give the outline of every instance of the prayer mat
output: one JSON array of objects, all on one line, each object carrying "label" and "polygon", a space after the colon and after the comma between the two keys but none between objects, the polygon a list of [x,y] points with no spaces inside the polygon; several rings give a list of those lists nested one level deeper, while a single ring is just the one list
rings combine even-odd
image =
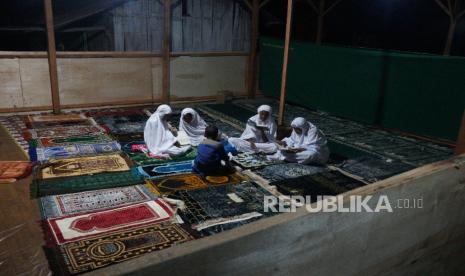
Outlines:
[{"label": "prayer mat", "polygon": [[113,112],[105,112],[95,113],[92,115],[96,122],[111,133],[114,134],[137,133],[144,132],[145,124],[148,119],[144,112],[137,110],[138,111],[131,110],[133,111]]},{"label": "prayer mat", "polygon": [[138,132],[140,133],[135,133],[115,134],[111,134],[112,137],[120,143],[128,144],[129,143],[144,143],[144,136],[143,132]]},{"label": "prayer mat", "polygon": [[27,128],[32,129],[39,129],[50,128],[63,127],[84,126],[95,126],[98,124],[92,119],[90,118],[82,121],[70,122],[63,122],[59,121],[53,122],[54,121],[48,122],[25,122]]},{"label": "prayer mat", "polygon": [[83,273],[113,264],[118,263],[138,257],[151,252],[162,250],[181,243],[195,239],[186,231],[180,225],[168,222],[163,222],[124,230],[115,231],[92,238],[87,238],[80,241],[67,243],[62,245],[46,248],[49,258],[52,271],[57,275]]},{"label": "prayer mat", "polygon": [[104,131],[100,127],[96,126],[70,126],[66,127],[58,127],[43,129],[29,129],[24,131],[23,135],[26,140],[41,138],[51,138],[49,137],[58,138],[63,138],[79,136],[97,135],[101,135]]},{"label": "prayer mat", "polygon": [[137,169],[140,174],[145,178],[149,179],[153,179],[163,177],[169,174],[169,175],[185,173],[189,173],[192,172],[192,161],[187,161],[169,163],[164,165],[159,165],[139,166]]},{"label": "prayer mat", "polygon": [[202,112],[202,113],[207,114],[211,117],[218,121],[222,121],[223,122],[231,125],[237,128],[245,128],[246,123],[248,119],[252,116],[257,113],[252,113],[248,110],[242,109],[240,114],[239,112],[241,118],[236,118],[236,115],[232,111],[225,113],[222,112],[220,107],[216,105],[201,105],[196,108]]},{"label": "prayer mat", "polygon": [[214,233],[218,230],[220,231],[224,229],[216,226],[234,223],[235,226],[243,225],[239,222],[246,222],[260,217],[272,215],[274,213],[264,213],[263,208],[264,196],[271,196],[271,194],[256,184],[249,182],[234,185],[211,186],[203,189],[178,191],[170,197],[181,200],[185,203],[185,208],[179,211],[180,217],[194,229],[200,231],[207,229],[212,231],[203,231],[203,234]]},{"label": "prayer mat", "polygon": [[339,140],[348,143],[364,140],[368,141],[381,139],[390,134],[384,131],[380,131],[376,130],[368,131],[368,129],[366,129],[361,131],[352,133],[339,134],[333,135],[333,139]]},{"label": "prayer mat", "polygon": [[223,114],[226,116],[233,118],[242,122],[242,124],[245,124],[249,118],[257,114],[256,110],[252,111],[237,105],[227,103],[223,104],[211,104],[203,105],[206,107],[210,109]]},{"label": "prayer mat", "polygon": [[62,138],[47,138],[33,139],[29,141],[30,147],[50,147],[71,146],[77,144],[96,144],[109,143],[114,140],[107,135],[104,134],[96,136],[81,136]]},{"label": "prayer mat", "polygon": [[119,187],[144,184],[144,180],[140,176],[133,167],[133,169],[129,171],[105,173],[67,177],[61,177],[46,179],[40,179],[35,177],[31,185],[31,197],[34,198],[52,195],[65,194],[85,191]]},{"label": "prayer mat", "polygon": [[263,168],[253,171],[258,175],[269,181],[272,186],[274,182],[286,179],[290,179],[307,175],[310,175],[329,170],[327,167],[319,166],[315,166],[305,165],[294,163],[282,163],[284,164],[279,164],[267,166]]},{"label": "prayer mat", "polygon": [[388,136],[389,135],[373,140],[367,140],[367,139],[356,141],[351,141],[351,143],[359,147],[363,148],[377,152],[379,152],[385,149],[389,149],[393,148],[410,146],[413,144],[412,143],[402,139],[394,137],[390,135]]},{"label": "prayer mat", "polygon": [[170,220],[174,215],[175,211],[170,206],[170,205],[161,199],[153,200],[121,207],[112,208],[107,210],[87,213],[83,214],[79,214],[47,219],[44,232],[53,234],[54,242],[59,245],[75,241],[78,241],[114,231]]},{"label": "prayer mat", "polygon": [[25,124],[20,116],[0,116],[0,121],[1,125],[8,133],[11,137],[16,143],[23,151],[24,153],[28,153],[29,145],[23,135],[23,130],[27,128]]},{"label": "prayer mat", "polygon": [[43,179],[84,175],[105,172],[111,172],[126,171],[130,170],[131,162],[119,154],[110,154],[108,155],[104,155],[85,157],[51,160],[46,164],[38,168],[38,178]]},{"label": "prayer mat", "polygon": [[[47,161],[51,159],[68,158],[72,157],[93,155],[118,152],[121,150],[119,143],[115,142],[109,142],[111,143],[95,144],[77,144],[66,146],[51,147],[41,148],[35,148],[37,160],[41,162]],[[35,161],[33,159],[34,153],[33,153],[30,160]]]},{"label": "prayer mat", "polygon": [[441,151],[432,148],[419,145],[412,145],[410,146],[381,150],[377,152],[390,158],[396,159],[400,160],[405,163],[416,166],[419,166],[437,161],[447,159],[450,155]]},{"label": "prayer mat", "polygon": [[[242,133],[243,129],[243,128],[236,127],[235,125],[227,123],[223,121],[216,119],[205,113],[200,110],[198,110],[198,114],[202,117],[207,124],[208,125],[215,125],[219,130],[222,133],[229,137],[240,137]],[[242,123],[241,126],[244,125],[245,127],[245,123]]]},{"label": "prayer mat", "polygon": [[242,167],[247,169],[258,168],[271,165],[276,164],[282,163],[282,161],[276,160],[269,160],[267,159],[267,155],[263,154],[247,153],[239,153],[239,154],[233,157],[232,161],[236,163]]},{"label": "prayer mat", "polygon": [[0,161],[0,183],[11,183],[16,181],[19,179],[26,177],[30,174],[32,169],[32,165],[30,162],[20,161]]},{"label": "prayer mat", "polygon": [[194,160],[197,155],[197,151],[194,147],[186,153],[182,155],[178,156],[174,156],[170,158],[164,158],[150,157],[147,153],[139,152],[132,152],[131,148],[135,143],[122,144],[122,151],[126,153],[130,158],[133,162],[139,166],[152,165],[160,165],[175,162],[185,161],[190,160]]},{"label": "prayer mat", "polygon": [[86,116],[82,114],[63,114],[59,115],[28,115],[26,118],[26,122],[34,123],[51,122],[79,122],[87,120]]},{"label": "prayer mat", "polygon": [[384,179],[388,178],[401,173],[407,171],[414,169],[416,167],[395,160],[391,160],[381,159],[365,156],[357,158],[347,160],[340,165],[339,168],[349,173],[360,177],[364,180],[371,183]]},{"label": "prayer mat", "polygon": [[234,173],[229,175],[219,176],[211,176],[203,177],[197,174],[191,173],[189,174],[168,176],[163,178],[157,179],[149,182],[154,189],[152,191],[158,195],[168,195],[180,190],[188,190],[201,189],[210,186],[230,184],[237,184],[242,182],[246,180],[245,177],[238,173]]},{"label": "prayer mat", "polygon": [[134,186],[123,187],[108,189],[104,189],[84,192],[42,197],[40,200],[42,218],[52,218],[105,210],[112,208],[127,206],[135,203],[139,203],[156,199],[156,196],[144,185],[136,185]]},{"label": "prayer mat", "polygon": [[345,175],[338,171],[334,170],[335,171],[328,171],[296,178],[278,181],[274,183],[280,193],[291,196],[310,196],[312,202],[316,201],[318,196],[323,196],[327,195],[331,196],[340,194],[356,188],[366,185],[362,182]]}]

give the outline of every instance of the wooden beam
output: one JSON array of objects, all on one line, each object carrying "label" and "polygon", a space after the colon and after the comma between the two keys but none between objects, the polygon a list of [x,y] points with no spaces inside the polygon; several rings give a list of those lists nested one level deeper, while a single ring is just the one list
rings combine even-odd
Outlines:
[{"label": "wooden beam", "polygon": [[259,4],[260,6],[259,0],[252,0],[252,7],[251,11],[252,15],[251,20],[251,27],[250,50],[250,54],[248,62],[248,66],[247,73],[248,71],[247,80],[247,90],[248,98],[254,98],[255,96],[256,81],[257,53],[257,45],[259,26],[259,13],[260,9]]},{"label": "wooden beam", "polygon": [[457,154],[457,155],[465,153],[465,110],[464,112],[461,124],[459,131],[458,137],[455,150],[455,154]]},{"label": "wooden beam", "polygon": [[170,54],[171,48],[170,50],[171,44],[171,0],[164,0],[164,19],[163,38],[162,61],[162,103],[169,103],[170,91]]},{"label": "wooden beam", "polygon": [[279,110],[278,121],[278,125],[283,125],[284,121],[286,90],[287,78],[288,60],[290,43],[291,31],[292,20],[293,0],[288,0],[287,14],[286,29],[285,39],[284,54],[282,69],[281,89],[280,96]]},{"label": "wooden beam", "polygon": [[57,68],[56,53],[55,36],[53,18],[53,11],[52,0],[44,0],[44,5],[45,15],[47,34],[48,56],[49,69],[51,89],[52,99],[53,112],[56,114],[60,113],[60,103],[59,92],[58,79]]},{"label": "wooden beam", "polygon": [[[79,52],[57,51],[57,58],[139,58],[162,57],[162,53],[142,52],[107,52],[103,51],[95,52]],[[250,52],[237,51],[223,52],[217,51],[219,52],[170,52],[170,57],[180,57],[184,56],[195,57],[214,57],[237,56],[250,56]],[[8,51],[0,51],[0,58],[47,58],[47,52],[30,52]]]}]

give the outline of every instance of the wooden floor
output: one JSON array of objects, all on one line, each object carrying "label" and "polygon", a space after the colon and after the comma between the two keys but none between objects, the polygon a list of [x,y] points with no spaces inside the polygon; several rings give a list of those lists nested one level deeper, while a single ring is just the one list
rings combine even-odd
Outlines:
[{"label": "wooden floor", "polygon": [[[29,196],[29,187],[31,180],[31,176],[18,182],[7,184],[0,184],[0,275],[50,275],[47,260],[42,249],[43,242],[42,233],[38,223],[40,218],[38,209],[37,200],[31,200]],[[0,128],[0,160],[28,160],[22,151],[9,136],[3,128]]]}]

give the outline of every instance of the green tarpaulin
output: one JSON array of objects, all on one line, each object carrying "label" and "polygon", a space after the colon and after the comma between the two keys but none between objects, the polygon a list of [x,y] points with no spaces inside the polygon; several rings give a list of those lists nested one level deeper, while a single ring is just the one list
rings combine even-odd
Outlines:
[{"label": "green tarpaulin", "polygon": [[[341,117],[417,134],[455,141],[457,137],[460,123],[465,106],[465,59],[458,57],[447,57],[423,54],[390,52],[371,50],[324,46],[319,46],[309,43],[292,42],[289,59],[287,93],[287,100],[311,108],[319,109]],[[264,38],[260,39],[260,77],[259,85],[264,94],[277,97],[280,91],[283,50],[283,41]]]}]

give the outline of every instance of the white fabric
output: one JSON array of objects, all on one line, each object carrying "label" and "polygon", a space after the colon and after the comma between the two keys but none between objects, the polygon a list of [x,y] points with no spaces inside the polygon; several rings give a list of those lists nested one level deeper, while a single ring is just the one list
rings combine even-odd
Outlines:
[{"label": "white fabric", "polygon": [[292,128],[297,128],[302,130],[302,134],[298,134],[293,130],[290,137],[283,139],[288,145],[288,147],[299,148],[306,148],[310,146],[326,146],[327,142],[326,138],[322,132],[314,125],[309,122],[305,119],[301,117],[298,117],[293,120],[291,124]]},{"label": "white fabric", "polygon": [[[248,119],[245,129],[240,138],[229,138],[228,141],[240,152],[262,152],[268,154],[276,152],[277,148],[276,144],[274,143],[276,139],[277,126],[275,122],[272,117],[272,110],[270,106],[266,105],[262,105],[257,109],[257,114]],[[264,121],[260,120],[259,112],[265,111],[269,113],[268,119]],[[252,149],[251,142],[255,143],[256,149]],[[257,125],[258,126],[262,127],[257,129]],[[263,132],[261,128],[263,128]]]},{"label": "white fabric", "polygon": [[276,152],[278,148],[275,143],[255,143],[256,149],[252,149],[251,143],[250,142],[240,138],[229,138],[228,141],[230,143],[240,152],[262,152],[268,154],[274,153]]},{"label": "white fabric", "polygon": [[[266,121],[260,120],[259,114],[252,117],[247,121],[246,127],[240,138],[246,140],[250,140],[254,142],[260,143],[269,142],[274,142],[276,138],[277,126],[275,122],[272,117],[272,110],[270,106],[266,105],[263,105],[258,108],[257,112],[265,111],[269,113],[269,115]],[[262,131],[256,128],[257,125],[267,129],[263,131],[268,141],[262,136]]]},{"label": "white fabric", "polygon": [[280,151],[276,157],[277,158],[291,162],[295,162],[303,164],[325,164],[329,157],[329,150],[327,146],[327,140],[323,133],[315,126],[303,118],[299,117],[293,120],[291,124],[292,127],[301,129],[303,133],[297,134],[293,129],[291,136],[283,139],[289,148],[302,148],[306,150],[296,153]]},{"label": "white fabric", "polygon": [[160,105],[155,112],[149,119],[146,124],[144,131],[144,139],[148,149],[151,153],[163,155],[163,154],[178,155],[184,153],[189,150],[190,146],[181,147],[177,147],[174,145],[177,141],[176,137],[171,133],[170,128],[168,123],[165,119],[165,116],[172,113],[172,109],[167,105]]},{"label": "white fabric", "polygon": [[[183,131],[188,135],[190,139],[191,145],[197,146],[203,141],[204,137],[205,129],[207,126],[207,124],[194,109],[190,108],[186,108],[182,110],[179,125],[179,130]],[[183,120],[184,115],[191,114],[193,119],[192,119],[191,123],[188,123]]]}]

